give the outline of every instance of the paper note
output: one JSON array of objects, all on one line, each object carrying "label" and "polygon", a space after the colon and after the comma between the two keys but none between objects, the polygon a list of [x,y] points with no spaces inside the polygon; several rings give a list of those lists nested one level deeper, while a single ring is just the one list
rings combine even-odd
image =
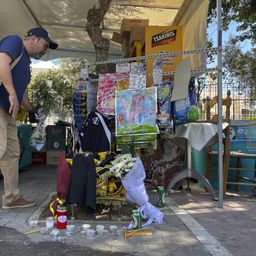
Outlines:
[{"label": "paper note", "polygon": [[171,101],[174,101],[188,97],[188,90],[189,82],[191,75],[191,69],[190,58],[188,57],[180,62],[177,67],[175,71],[174,82],[174,86],[173,88]]}]

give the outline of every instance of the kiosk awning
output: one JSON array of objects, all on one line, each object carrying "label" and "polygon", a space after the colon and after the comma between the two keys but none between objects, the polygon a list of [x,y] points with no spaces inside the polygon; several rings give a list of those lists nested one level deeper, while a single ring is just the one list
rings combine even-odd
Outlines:
[{"label": "kiosk awning", "polygon": [[[31,28],[37,26],[42,26],[48,30],[52,38],[59,43],[59,48],[45,55],[44,59],[48,60],[63,57],[83,57],[89,60],[95,60],[95,54],[94,47],[85,29],[86,18],[88,11],[98,0],[38,0],[1,0],[0,21],[0,38],[10,34],[18,34],[22,36]],[[110,8],[105,16],[102,26],[104,36],[111,39],[113,32],[119,32],[123,18],[130,19],[149,19],[149,25],[157,25],[161,26],[170,25],[184,25],[187,32],[186,40],[184,40],[184,49],[200,48],[204,47],[206,34],[206,21],[208,5],[208,0],[153,0],[149,1],[139,0],[113,0]],[[110,54],[110,58],[121,57],[121,46],[111,41]]]}]

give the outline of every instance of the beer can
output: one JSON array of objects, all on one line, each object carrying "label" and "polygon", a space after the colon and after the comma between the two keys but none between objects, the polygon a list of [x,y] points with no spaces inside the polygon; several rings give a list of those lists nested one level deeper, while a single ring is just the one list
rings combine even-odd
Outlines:
[{"label": "beer can", "polygon": [[136,211],[138,210],[133,210],[132,213],[132,226],[134,229],[138,229],[141,228],[141,216],[140,212]]},{"label": "beer can", "polygon": [[163,186],[158,186],[157,189],[157,193],[158,197],[157,204],[158,207],[164,207],[165,205],[165,198],[164,200],[165,195],[165,191]]}]

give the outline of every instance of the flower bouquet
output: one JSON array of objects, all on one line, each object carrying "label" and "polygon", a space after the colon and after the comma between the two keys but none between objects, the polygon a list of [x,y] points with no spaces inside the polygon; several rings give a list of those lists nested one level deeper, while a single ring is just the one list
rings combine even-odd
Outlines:
[{"label": "flower bouquet", "polygon": [[[128,202],[134,203],[140,208],[136,209],[141,213],[142,218],[148,218],[148,220],[143,226],[147,226],[154,222],[159,224],[163,222],[163,213],[155,207],[149,202],[149,198],[147,194],[146,189],[144,184],[144,180],[146,176],[144,167],[139,157],[134,157],[130,154],[123,154],[125,155],[120,155],[116,157],[116,158],[112,163],[112,167],[109,171],[113,173],[118,177],[120,177],[122,184],[126,191],[126,198]],[[131,223],[130,225],[128,228],[133,228]]]},{"label": "flower bouquet", "polygon": [[121,179],[122,178],[124,178],[127,174],[127,173],[131,171],[132,167],[133,167],[136,160],[136,158],[132,157],[133,156],[129,153],[130,154],[121,154],[116,157],[114,161],[112,161],[112,166],[110,169],[110,173],[115,174],[113,175]]},{"label": "flower bouquet", "polygon": [[39,109],[40,109],[38,119],[38,124],[35,130],[34,130],[30,139],[30,145],[35,148],[39,151],[42,149],[46,141],[45,121],[47,117],[51,114],[50,113],[55,111],[59,108],[62,103],[63,98],[53,89],[53,83],[51,80],[47,80],[37,84],[39,85],[35,88],[33,94],[33,102],[36,102],[38,110]]},{"label": "flower bouquet", "polygon": [[53,111],[57,111],[62,103],[63,99],[63,97],[59,95],[57,91],[53,88],[53,81],[49,80],[47,80],[40,83],[38,83],[37,87],[34,89],[33,94],[33,102],[36,102],[38,108],[42,109],[43,114],[47,116]]}]

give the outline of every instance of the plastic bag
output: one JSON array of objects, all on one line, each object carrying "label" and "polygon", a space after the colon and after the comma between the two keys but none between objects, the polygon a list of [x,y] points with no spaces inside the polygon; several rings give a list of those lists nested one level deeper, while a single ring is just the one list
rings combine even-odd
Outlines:
[{"label": "plastic bag", "polygon": [[137,209],[138,212],[140,212],[142,218],[148,218],[148,221],[144,224],[141,226],[144,227],[148,226],[153,222],[154,222],[158,224],[162,224],[163,222],[163,218],[164,214],[157,208],[152,205],[151,203],[147,202],[147,203]]},{"label": "plastic bag", "polygon": [[145,173],[144,167],[139,157],[137,157],[134,165],[132,169],[125,177],[121,179],[123,185],[126,191],[126,197],[128,202],[134,203],[140,206],[141,206],[148,202],[149,198],[146,191],[144,184],[144,180],[146,176]]},{"label": "plastic bag", "polygon": [[[144,224],[141,226],[144,227],[148,226],[153,222],[159,224],[163,223],[163,218],[164,214],[157,208],[152,205],[152,204],[148,202],[149,200],[144,183],[144,180],[146,176],[144,167],[139,157],[137,157],[134,165],[132,169],[125,177],[126,178],[121,179],[123,185],[126,191],[126,197],[129,202],[137,204],[140,207],[136,210],[140,212],[142,218],[148,218],[148,221]],[[132,224],[130,224],[127,228],[127,229],[131,229],[132,228]]]}]

